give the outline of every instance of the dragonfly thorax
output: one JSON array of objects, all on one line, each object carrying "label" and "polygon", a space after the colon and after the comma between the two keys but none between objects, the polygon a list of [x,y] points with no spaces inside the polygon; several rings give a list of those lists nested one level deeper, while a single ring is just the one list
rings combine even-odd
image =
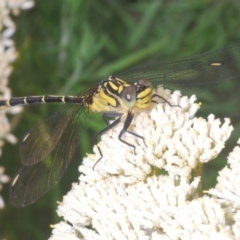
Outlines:
[{"label": "dragonfly thorax", "polygon": [[88,105],[89,109],[93,112],[114,112],[123,113],[130,109],[134,108],[134,107],[143,109],[149,107],[151,102],[153,89],[151,83],[147,80],[142,79],[132,84],[128,84],[128,83],[121,79],[110,76],[107,80],[104,80],[99,83],[99,87],[96,93],[92,97],[92,102]]}]

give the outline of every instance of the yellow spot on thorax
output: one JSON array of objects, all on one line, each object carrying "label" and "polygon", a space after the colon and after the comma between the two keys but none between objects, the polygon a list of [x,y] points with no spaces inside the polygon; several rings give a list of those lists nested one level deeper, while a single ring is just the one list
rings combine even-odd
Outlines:
[{"label": "yellow spot on thorax", "polygon": [[143,109],[148,108],[150,106],[152,99],[152,95],[153,91],[152,87],[149,87],[144,90],[145,91],[140,92],[137,96],[137,101],[135,106],[138,108]]}]

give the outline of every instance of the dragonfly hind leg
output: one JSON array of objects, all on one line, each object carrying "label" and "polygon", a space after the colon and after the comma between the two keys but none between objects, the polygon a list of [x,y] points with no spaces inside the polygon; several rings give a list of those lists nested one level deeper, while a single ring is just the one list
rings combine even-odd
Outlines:
[{"label": "dragonfly hind leg", "polygon": [[109,124],[109,122],[107,121],[106,114],[105,117],[103,117],[106,123],[108,124],[107,127],[106,127],[96,134],[94,138],[95,144],[97,146],[100,156],[100,158],[95,162],[93,166],[93,171],[98,162],[102,159],[103,155],[101,150],[97,143],[98,141],[97,142],[98,137],[105,133],[121,122],[121,116],[118,118],[113,122]]},{"label": "dragonfly hind leg", "polygon": [[[126,141],[123,140],[122,137],[125,132],[126,132],[135,136],[142,139],[145,145],[146,146],[147,146],[145,142],[143,137],[141,135],[137,135],[139,134],[127,130],[131,123],[133,119],[134,115],[131,111],[128,111],[123,127],[118,136],[118,139],[125,144],[133,148],[134,149],[134,153],[136,154],[135,145],[131,144]],[[93,166],[93,170],[99,161],[102,159],[103,155],[101,150],[97,143],[97,141],[98,137],[108,131],[121,122],[121,116],[118,118],[113,122],[109,124],[108,120],[107,122],[107,117],[118,116],[121,114],[103,114],[103,117],[108,126],[99,132],[95,135],[95,143],[98,149],[100,156],[100,157],[95,163]]]}]

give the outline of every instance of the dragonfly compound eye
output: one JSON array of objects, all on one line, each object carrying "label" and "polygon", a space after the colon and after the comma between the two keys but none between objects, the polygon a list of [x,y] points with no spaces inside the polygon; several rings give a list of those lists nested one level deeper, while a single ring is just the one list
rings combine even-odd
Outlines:
[{"label": "dragonfly compound eye", "polygon": [[133,107],[136,103],[136,90],[134,86],[131,86],[127,87],[122,91],[121,98],[124,104],[128,107]]},{"label": "dragonfly compound eye", "polygon": [[149,80],[145,79],[140,79],[139,81],[138,79],[138,84],[141,85],[148,87],[151,87],[152,89],[152,84]]}]

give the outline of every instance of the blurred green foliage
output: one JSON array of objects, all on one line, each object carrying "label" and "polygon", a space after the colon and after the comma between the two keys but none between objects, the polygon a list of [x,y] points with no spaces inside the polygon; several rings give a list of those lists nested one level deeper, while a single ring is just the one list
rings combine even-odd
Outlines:
[{"label": "blurred green foliage", "polygon": [[[240,42],[240,1],[210,0],[195,1],[187,0],[178,1],[170,0],[124,0],[120,1],[108,0],[91,1],[81,0],[59,0],[43,1],[37,0],[34,8],[24,12],[16,19],[17,31],[14,37],[19,54],[10,83],[12,90],[13,96],[19,96],[45,94],[76,94],[107,76],[146,62],[159,61],[192,55],[219,48]],[[61,201],[62,197],[71,187],[71,183],[77,181],[79,160],[88,152],[92,152],[93,138],[94,134],[103,127],[101,117],[93,114],[88,131],[84,136],[78,154],[60,183],[36,203],[23,209],[16,209],[10,203],[7,186],[3,191],[6,207],[0,214],[0,239],[14,240],[19,239],[47,239],[51,233],[50,225],[60,221],[55,212],[57,206],[56,201]],[[14,134],[19,138],[29,129],[55,111],[60,106],[28,106],[21,115],[12,117],[12,123],[14,127]],[[211,91],[203,98],[212,103],[208,105],[203,101],[207,113],[224,110],[236,114],[236,105],[225,106],[225,100],[229,95],[221,94],[221,89]],[[7,174],[12,176],[20,168],[21,164],[19,160],[17,146],[6,145],[0,164],[5,166]],[[219,160],[206,166],[206,174],[204,178],[206,188],[212,185],[215,181],[217,170],[222,168],[223,160]],[[235,91],[232,95],[238,95],[236,84],[230,84],[224,87]],[[236,100],[233,104],[240,104]],[[235,137],[240,136],[236,132]]]}]

